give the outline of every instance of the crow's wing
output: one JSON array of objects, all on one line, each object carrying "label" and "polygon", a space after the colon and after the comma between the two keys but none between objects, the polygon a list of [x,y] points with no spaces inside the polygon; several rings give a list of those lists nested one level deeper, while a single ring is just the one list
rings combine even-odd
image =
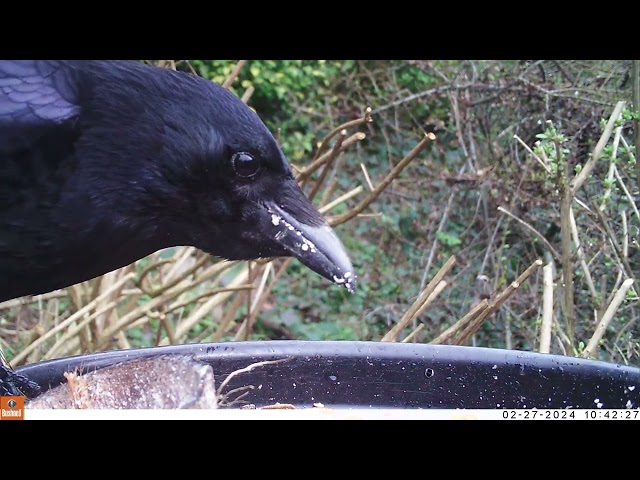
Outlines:
[{"label": "crow's wing", "polygon": [[46,131],[74,121],[80,110],[78,103],[78,75],[76,69],[63,61],[41,60],[0,60],[0,151],[6,153],[28,147]]}]

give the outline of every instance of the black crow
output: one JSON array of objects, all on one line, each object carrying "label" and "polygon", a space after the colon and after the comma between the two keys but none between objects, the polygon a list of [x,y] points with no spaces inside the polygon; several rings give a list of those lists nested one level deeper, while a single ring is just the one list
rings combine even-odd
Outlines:
[{"label": "black crow", "polygon": [[277,142],[256,113],[223,87],[192,74],[149,66],[135,61],[0,61],[0,300],[51,291],[102,275],[163,248],[188,245],[225,259],[240,260],[292,255],[319,274],[353,292],[355,276],[345,249],[325,220],[300,189]]}]

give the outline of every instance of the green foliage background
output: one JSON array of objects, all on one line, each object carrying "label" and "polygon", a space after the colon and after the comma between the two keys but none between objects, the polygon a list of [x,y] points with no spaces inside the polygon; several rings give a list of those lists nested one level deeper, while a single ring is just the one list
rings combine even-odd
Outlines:
[{"label": "green foliage background", "polygon": [[[598,320],[625,277],[640,278],[640,170],[635,159],[637,107],[632,104],[632,61],[462,60],[249,60],[230,89],[240,97],[253,91],[248,103],[272,130],[293,168],[309,165],[325,136],[343,123],[360,118],[370,106],[373,122],[356,128],[367,136],[339,156],[333,191],[320,191],[316,199],[332,200],[360,185],[366,191],[330,212],[337,215],[356,205],[368,191],[363,165],[375,186],[430,131],[437,137],[360,216],[335,228],[352,259],[359,280],[355,294],[350,294],[292,260],[256,319],[249,339],[379,340],[392,328],[451,255],[458,261],[446,278],[447,286],[423,314],[398,337],[405,338],[419,323],[424,325],[412,341],[429,343],[486,297],[493,298],[539,258],[555,265],[555,323],[551,353],[579,355],[593,334]],[[45,300],[33,298],[0,310],[0,345],[10,361],[49,332],[53,335],[21,362],[38,360],[62,352],[54,347],[64,335],[53,328],[93,300],[103,283],[100,277]],[[163,304],[150,311],[142,307],[157,299],[132,279],[109,313],[93,311],[101,327],[140,309],[140,320],[124,326],[119,336],[109,337],[109,348],[150,347],[167,340],[172,328],[199,311],[212,283],[198,283],[177,302],[181,305],[164,316]],[[568,325],[561,297],[561,262],[549,250],[561,251],[560,198],[567,177],[579,172],[590,157],[618,100],[629,102],[615,131],[573,204],[576,226],[594,289],[573,252],[575,321],[575,335],[569,343],[561,337]],[[489,317],[466,345],[539,351],[543,285],[540,268]],[[594,356],[602,360],[640,365],[640,304],[636,282],[616,312]],[[227,299],[190,323],[177,341],[204,342],[216,340],[219,331],[232,332],[221,339],[230,341],[247,313],[247,301],[232,307],[236,297]],[[223,84],[238,62],[234,60],[144,61],[174,67]],[[68,352],[91,351],[101,331],[78,333]],[[191,250],[189,259],[210,267],[216,260]],[[141,259],[132,267],[138,275],[159,259]],[[231,329],[217,330],[226,312],[235,312]],[[176,248],[160,252],[160,260],[175,259]],[[164,275],[156,271],[146,277],[150,285]],[[317,179],[318,171],[304,188],[307,194]],[[521,221],[500,212],[500,207]]]},{"label": "green foliage background", "polygon": [[[616,99],[629,99],[628,62],[592,63],[513,61],[458,61],[250,60],[231,89],[240,96],[250,87],[256,88],[249,103],[276,135],[293,166],[311,159],[322,137],[342,122],[359,117],[368,105],[374,109],[375,122],[367,131],[367,140],[345,156],[339,184],[344,191],[364,182],[359,164],[365,164],[375,183],[417,143],[424,131],[435,131],[439,140],[420,161],[416,161],[371,210],[380,213],[338,228],[338,232],[351,254],[360,279],[355,296],[331,285],[294,261],[274,291],[275,299],[261,318],[284,325],[295,339],[378,340],[402,314],[449,255],[456,254],[463,261],[450,286],[421,320],[427,325],[422,339],[427,341],[463,315],[477,299],[476,274],[487,274],[493,289],[501,289],[544,253],[540,240],[526,233],[514,222],[501,220],[495,206],[505,204],[541,231],[559,249],[556,181],[525,161],[523,152],[515,152],[514,132],[531,146],[540,139],[542,148],[549,148],[544,131],[548,120],[567,135],[566,154],[572,153],[576,170],[585,162]],[[536,349],[541,305],[541,274],[531,282],[473,338],[477,345],[506,348]],[[633,292],[626,307],[610,328],[612,337],[626,324],[625,339],[618,338],[615,349],[601,351],[602,358],[637,362],[640,355],[637,297]],[[190,60],[197,73],[220,83],[230,74],[237,61]],[[582,295],[585,290],[578,273],[579,341],[587,341],[592,332],[593,315]],[[484,167],[494,168],[487,181],[454,183],[446,179]],[[532,84],[549,90],[565,85],[572,76],[581,82],[573,97],[545,95]],[[637,193],[632,158],[620,149],[620,162]],[[613,209],[629,208],[619,187],[611,195]],[[579,214],[581,232],[596,234],[593,219]],[[273,338],[274,333],[257,322],[255,338]],[[435,91],[445,84],[468,85],[465,89]],[[436,240],[439,245],[426,273],[429,252]],[[631,263],[640,271],[637,247],[631,254]],[[442,228],[436,228],[446,210],[448,217]],[[600,191],[602,186],[590,185],[586,192]],[[632,116],[627,115],[626,132],[631,128]],[[593,248],[602,243],[601,238],[592,242]],[[613,269],[613,260],[602,265]]]}]

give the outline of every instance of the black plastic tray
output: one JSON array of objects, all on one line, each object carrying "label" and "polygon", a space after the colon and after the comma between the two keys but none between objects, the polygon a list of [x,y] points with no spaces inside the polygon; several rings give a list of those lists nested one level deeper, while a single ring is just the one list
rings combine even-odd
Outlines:
[{"label": "black plastic tray", "polygon": [[257,406],[273,404],[277,402],[305,406],[320,402],[326,406],[389,408],[601,408],[609,409],[640,408],[640,369],[632,367],[562,356],[483,348],[394,343],[352,342],[265,341],[199,344],[105,352],[58,359],[19,367],[18,372],[41,385],[45,390],[64,382],[63,372],[78,369],[88,371],[125,361],[162,354],[188,354],[212,366],[217,382],[221,382],[230,373],[256,362],[286,358],[286,362],[264,366],[235,377],[229,384],[228,389],[249,385],[255,387],[244,400]]}]

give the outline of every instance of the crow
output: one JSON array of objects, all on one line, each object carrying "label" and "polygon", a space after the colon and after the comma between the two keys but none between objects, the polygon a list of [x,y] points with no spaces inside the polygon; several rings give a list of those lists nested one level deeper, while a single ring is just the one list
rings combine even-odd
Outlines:
[{"label": "crow", "polygon": [[[226,89],[197,75],[147,65],[137,61],[0,60],[0,301],[64,288],[120,268],[158,250],[175,246],[193,246],[221,259],[238,260],[292,256],[317,273],[353,292],[356,278],[349,257],[337,236],[300,188],[279,145],[259,116]],[[24,379],[0,365],[0,393],[31,389]]]}]

